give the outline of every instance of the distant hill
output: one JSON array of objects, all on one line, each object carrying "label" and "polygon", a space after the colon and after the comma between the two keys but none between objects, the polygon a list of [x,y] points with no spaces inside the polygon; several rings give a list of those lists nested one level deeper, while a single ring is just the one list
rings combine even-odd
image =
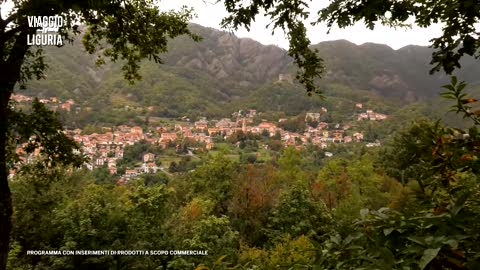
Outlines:
[{"label": "distant hill", "polygon": [[[435,97],[440,90],[439,86],[448,82],[450,78],[440,71],[430,76],[429,72],[431,68],[430,63],[432,48],[411,45],[395,50],[386,45],[381,44],[367,43],[359,46],[344,40],[321,42],[314,46],[325,60],[327,67],[327,73],[326,80],[347,84],[355,88],[372,91],[386,97],[397,98],[403,101],[411,102],[420,99]],[[480,83],[480,62],[468,57],[462,62],[462,69],[456,73],[460,78],[474,84]]]},{"label": "distant hill", "polygon": [[[227,116],[234,110],[251,107],[264,111],[281,111],[289,115],[297,114],[307,110],[315,110],[322,106],[344,111],[356,102],[363,102],[377,110],[384,111],[413,102],[436,97],[441,85],[447,83],[449,78],[441,73],[428,75],[431,49],[419,46],[407,46],[396,51],[385,45],[369,43],[358,46],[345,40],[324,42],[314,45],[326,62],[327,72],[319,83],[326,94],[327,100],[306,97],[303,88],[293,81],[295,67],[284,49],[274,46],[265,46],[251,39],[239,38],[229,33],[192,24],[191,29],[204,38],[198,44],[183,36],[171,41],[169,52],[162,57],[165,64],[160,65],[146,61],[142,63],[141,75],[143,79],[132,86],[124,80],[119,63],[108,63],[100,69],[94,66],[94,56],[85,54],[79,39],[73,46],[67,45],[61,48],[45,47],[49,68],[46,80],[30,82],[26,94],[74,99],[83,107],[89,107],[89,113],[84,112],[85,121],[108,122],[113,118],[126,114],[126,108],[133,108],[137,114],[168,117],[187,116]],[[480,82],[480,61],[466,59],[458,76],[474,84]],[[145,107],[151,107],[147,113]]]}]

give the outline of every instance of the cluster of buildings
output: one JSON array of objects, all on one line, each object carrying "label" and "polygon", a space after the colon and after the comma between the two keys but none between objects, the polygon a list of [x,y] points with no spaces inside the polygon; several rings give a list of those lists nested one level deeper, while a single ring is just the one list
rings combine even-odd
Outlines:
[{"label": "cluster of buildings", "polygon": [[[363,132],[351,131],[351,124],[333,124],[320,121],[321,115],[327,113],[327,109],[322,107],[318,112],[307,113],[304,122],[315,121],[319,124],[315,127],[308,126],[303,133],[292,132],[282,129],[278,125],[283,119],[279,119],[278,123],[265,121],[254,125],[254,118],[257,114],[257,110],[250,110],[234,112],[231,118],[225,118],[217,120],[209,120],[203,118],[195,122],[186,122],[172,126],[155,127],[145,131],[139,126],[129,126],[123,125],[112,128],[103,128],[104,133],[85,134],[81,129],[67,130],[67,134],[81,145],[84,155],[90,159],[86,165],[89,169],[106,166],[111,174],[117,174],[117,161],[123,158],[125,146],[135,144],[142,140],[165,149],[169,147],[178,147],[182,141],[187,139],[195,141],[203,150],[208,151],[214,147],[213,137],[218,136],[226,138],[237,132],[249,133],[276,136],[286,146],[294,146],[300,148],[309,143],[325,148],[332,143],[342,143],[359,142],[363,140]],[[161,168],[155,163],[156,157],[151,153],[144,153],[142,165],[136,168],[127,168],[121,179],[127,180],[142,173],[155,173]],[[380,120],[385,119],[386,115],[376,113],[371,110],[367,110],[358,114],[357,120],[367,119],[372,120]],[[57,98],[41,99],[40,102],[52,104],[58,104],[59,108],[68,110],[74,103],[73,99],[61,103]],[[17,147],[17,153],[23,162],[29,162],[40,152],[36,151],[28,156],[23,150],[24,144]],[[20,95],[14,95],[13,99],[18,102],[31,101],[31,98]],[[362,104],[356,104],[357,109],[362,109]]]},{"label": "cluster of buildings", "polygon": [[[40,102],[48,105],[50,109],[55,110],[59,109],[68,111],[69,113],[72,109],[73,105],[75,105],[75,101],[72,99],[68,99],[64,101],[62,101],[56,97],[50,97],[49,99],[45,98],[39,99],[39,103]],[[31,102],[34,98],[27,96],[19,94],[13,94],[11,98],[14,101],[19,103],[26,102]],[[80,107],[75,107],[76,110],[80,110]]]},{"label": "cluster of buildings", "polygon": [[[367,110],[358,114],[357,115],[357,121],[366,120],[370,120],[374,121],[379,120],[385,120],[387,117],[387,115],[375,112],[372,110]],[[363,109],[363,104],[361,103],[357,103],[356,106],[357,109]]]}]

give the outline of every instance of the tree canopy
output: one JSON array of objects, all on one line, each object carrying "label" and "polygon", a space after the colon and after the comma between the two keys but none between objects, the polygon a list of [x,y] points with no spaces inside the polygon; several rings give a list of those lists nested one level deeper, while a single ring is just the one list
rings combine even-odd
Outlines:
[{"label": "tree canopy", "polygon": [[[27,16],[64,16],[66,23],[58,30],[64,40],[71,41],[73,35],[83,33],[83,44],[87,52],[98,56],[96,63],[100,65],[108,59],[112,61],[122,61],[125,78],[130,81],[139,80],[139,62],[145,58],[161,63],[160,54],[166,51],[169,39],[186,34],[196,41],[201,38],[188,30],[188,23],[192,16],[192,10],[186,9],[164,12],[160,11],[155,0],[68,1],[64,0],[43,1],[39,0],[15,0],[13,8],[6,18],[0,18],[0,230],[0,269],[5,269],[9,245],[9,236],[11,229],[12,202],[7,177],[8,138],[17,122],[16,115],[9,104],[14,87],[18,84],[23,85],[32,78],[42,78],[47,67],[44,61],[42,48],[26,44],[27,37],[35,33],[39,27],[29,27]],[[330,27],[337,25],[343,28],[361,20],[372,30],[377,23],[393,26],[405,26],[413,18],[415,24],[425,28],[434,23],[443,23],[443,35],[432,40],[432,47],[437,50],[432,55],[433,72],[443,69],[448,75],[460,66],[460,58],[465,55],[479,56],[480,38],[475,26],[480,17],[480,6],[476,0],[463,1],[443,0],[402,1],[346,1],[334,0],[317,14],[310,12],[308,4],[312,1],[292,0],[253,0],[248,3],[240,0],[221,0],[229,14],[222,22],[223,27],[235,29],[242,26],[248,28],[257,15],[263,13],[270,17],[274,29],[279,28],[286,32],[290,45],[288,52],[298,67],[297,78],[305,87],[308,94],[321,93],[315,81],[324,70],[323,59],[310,47],[310,41],[307,35],[305,20],[314,17],[314,24],[326,23]],[[31,130],[21,135],[26,138],[35,133]],[[468,108],[462,107],[460,111],[469,114]],[[47,129],[39,132],[52,132],[52,129]],[[47,155],[58,154],[54,152],[46,152]],[[462,103],[462,98],[453,96]],[[29,122],[36,118],[27,118]],[[58,132],[57,127],[53,132]]]},{"label": "tree canopy", "polygon": [[[31,27],[28,23],[28,16],[62,16],[65,21],[58,31],[64,40],[73,41],[73,35],[84,33],[83,44],[88,53],[98,53],[97,64],[103,64],[106,58],[115,61],[121,60],[124,64],[122,69],[126,79],[132,81],[141,77],[138,75],[139,61],[145,58],[160,62],[159,54],[166,51],[168,40],[180,35],[188,35],[196,41],[199,37],[191,33],[188,27],[188,23],[192,13],[188,8],[177,11],[161,12],[152,0],[112,1],[51,1],[29,0],[27,1],[13,1],[13,7],[6,18],[0,18],[0,76],[0,269],[5,269],[6,261],[8,252],[12,210],[10,193],[7,177],[7,139],[18,121],[9,103],[14,87],[18,83],[23,87],[28,80],[35,78],[43,78],[47,67],[44,61],[42,48],[27,44],[27,37],[35,33],[41,27]],[[36,132],[27,129],[28,134],[20,134],[25,139]],[[54,133],[58,132],[58,126],[45,130]],[[25,119],[20,121],[35,121],[35,118]]]}]

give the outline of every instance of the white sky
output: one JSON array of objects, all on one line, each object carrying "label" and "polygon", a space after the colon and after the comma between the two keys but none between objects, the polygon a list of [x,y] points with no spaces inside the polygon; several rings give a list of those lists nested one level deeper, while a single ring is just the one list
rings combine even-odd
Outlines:
[{"label": "white sky", "polygon": [[[308,35],[313,45],[322,41],[344,39],[359,45],[368,42],[387,44],[395,50],[410,44],[426,46],[430,44],[429,40],[433,38],[441,35],[441,25],[435,25],[428,28],[424,28],[414,27],[410,29],[401,28],[397,30],[379,25],[372,31],[366,28],[363,24],[360,23],[345,29],[333,28],[327,35],[327,27],[319,25],[315,26],[308,25]],[[218,4],[214,4],[215,0],[164,0],[159,3],[162,10],[177,9],[184,5],[194,8],[198,17],[191,22],[205,26],[220,29],[220,22],[227,14],[222,2]],[[275,31],[275,35],[271,35],[271,30],[265,29],[269,22],[268,18],[263,16],[258,16],[255,23],[251,26],[250,33],[244,29],[239,29],[235,34],[240,37],[248,37],[256,40],[265,45],[272,44],[284,48],[288,48],[288,42],[282,30],[279,29]],[[329,3],[325,0],[313,0],[310,4],[310,8],[315,11],[311,14],[317,14],[315,12]]]},{"label": "white sky", "polygon": [[[386,44],[395,49],[396,49],[412,44],[425,46],[430,44],[429,40],[441,35],[441,26],[437,25],[432,26],[426,29],[417,27],[413,27],[413,29],[406,29],[402,28],[397,30],[379,25],[372,31],[366,28],[362,23],[345,29],[333,28],[328,35],[327,28],[321,25],[311,26],[307,23],[309,36],[313,45],[322,41],[344,39],[359,45],[368,42]],[[220,22],[227,14],[222,2],[218,4],[214,4],[215,0],[160,0],[160,7],[162,10],[179,9],[183,6],[193,7],[198,16],[192,22],[205,26],[220,29]],[[251,26],[250,33],[244,29],[239,29],[235,34],[240,37],[248,37],[258,41],[263,44],[267,45],[272,44],[287,49],[289,44],[281,28],[276,30],[274,35],[271,34],[271,29],[265,29],[269,22],[268,18],[263,16],[258,16],[255,23]],[[325,0],[313,0],[310,5],[313,14],[329,2]],[[1,5],[1,13],[4,18],[12,6],[12,1],[8,1]]]}]

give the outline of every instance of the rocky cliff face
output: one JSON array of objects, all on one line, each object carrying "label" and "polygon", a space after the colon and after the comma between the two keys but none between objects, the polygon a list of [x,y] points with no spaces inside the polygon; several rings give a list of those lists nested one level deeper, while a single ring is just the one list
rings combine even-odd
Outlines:
[{"label": "rocky cliff face", "polygon": [[[195,44],[194,42],[184,39],[175,40],[172,49],[177,51],[168,54],[166,58],[170,65],[181,66],[202,70],[207,72],[216,79],[234,79],[245,84],[253,84],[264,83],[278,78],[278,74],[287,70],[287,66],[292,61],[285,50],[272,45],[268,46],[263,45],[251,39],[245,38],[239,38],[230,33],[217,30],[210,28],[206,28],[196,25],[192,25],[193,30],[198,33],[203,37],[203,41]],[[181,46],[175,46],[179,43],[185,43]]]}]

